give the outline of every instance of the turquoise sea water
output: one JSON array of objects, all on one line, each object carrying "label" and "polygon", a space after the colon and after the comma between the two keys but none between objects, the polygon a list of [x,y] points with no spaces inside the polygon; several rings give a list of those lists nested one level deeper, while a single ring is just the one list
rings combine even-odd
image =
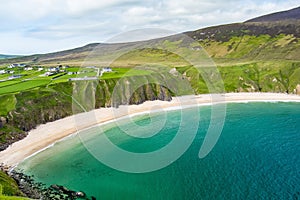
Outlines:
[{"label": "turquoise sea water", "polygon": [[[55,184],[64,185],[73,190],[81,190],[100,199],[246,199],[300,199],[300,103],[236,103],[227,105],[226,121],[221,136],[212,151],[204,159],[199,159],[198,154],[210,121],[210,106],[200,107],[200,121],[197,134],[192,144],[180,158],[169,166],[154,172],[137,174],[121,172],[110,168],[103,164],[93,157],[81,142],[80,137],[75,136],[63,141],[25,161],[19,167],[24,169],[26,173],[33,175],[36,180],[50,185]],[[168,111],[166,123],[159,133],[152,137],[143,139],[131,137],[123,133],[132,126],[131,122],[122,122],[122,130],[112,124],[105,125],[105,133],[110,140],[124,150],[141,153],[154,151],[168,144],[176,135],[181,119],[181,111]],[[144,126],[151,122],[147,116],[135,116],[134,121],[135,125]],[[90,140],[88,146],[96,149],[99,142],[96,137]],[[153,116],[152,122],[161,120],[163,114],[158,113]],[[194,124],[195,116],[190,115],[189,123]],[[193,108],[182,111],[188,113],[193,113]],[[85,132],[93,132],[93,129]]]}]

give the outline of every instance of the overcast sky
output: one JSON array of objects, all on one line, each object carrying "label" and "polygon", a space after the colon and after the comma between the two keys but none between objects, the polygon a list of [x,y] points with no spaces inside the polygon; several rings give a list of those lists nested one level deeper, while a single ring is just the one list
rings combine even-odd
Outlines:
[{"label": "overcast sky", "polygon": [[0,0],[0,54],[28,54],[52,52],[81,46],[93,42],[104,42],[114,36],[124,32],[136,29],[151,28],[161,28],[176,32],[182,32],[190,30],[194,30],[209,26],[237,22],[241,22],[251,18],[270,13],[290,9],[299,6],[300,0]]}]

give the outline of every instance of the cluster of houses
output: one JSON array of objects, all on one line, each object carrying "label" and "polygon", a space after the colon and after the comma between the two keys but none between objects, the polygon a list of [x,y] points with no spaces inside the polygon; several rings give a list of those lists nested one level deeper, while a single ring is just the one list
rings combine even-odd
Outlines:
[{"label": "cluster of houses", "polygon": [[[34,70],[34,68],[28,65],[24,64],[12,64],[8,66],[6,70],[5,69],[1,70],[0,71],[0,75],[3,74],[14,74],[15,72],[16,71],[20,71],[20,69],[27,71]],[[44,68],[39,67],[38,69],[40,72],[41,68],[43,70]],[[18,68],[18,70],[14,70],[16,69],[14,68]]]},{"label": "cluster of houses", "polygon": [[10,69],[17,67],[24,67],[28,65],[25,64],[12,64],[7,67]]},{"label": "cluster of houses", "polygon": [[[67,70],[65,69],[69,68],[69,66],[65,66],[59,65],[60,66],[47,68],[44,70],[47,71],[43,74],[39,76],[51,76],[61,72],[67,72]],[[38,71],[42,71],[45,69],[43,68],[38,68]]]},{"label": "cluster of houses", "polygon": [[[31,71],[33,70],[41,72],[46,72],[38,76],[51,76],[60,73],[66,73],[67,75],[82,74],[87,73],[92,71],[90,70],[86,70],[84,69],[77,72],[75,71],[68,71],[69,66],[64,66],[60,65],[56,67],[52,67],[46,68],[39,66],[33,67],[29,65],[25,64],[11,64],[5,69],[0,70],[0,75],[5,74],[11,74],[11,76],[7,79],[12,79],[19,78],[21,77],[20,72],[24,70],[25,71]],[[94,71],[98,74],[94,77],[90,77],[80,78],[81,79],[91,79],[89,78],[97,79],[97,77],[102,77],[103,73],[112,72],[112,69],[109,67],[104,67],[100,68],[95,66],[84,67],[90,69],[94,69]]]}]

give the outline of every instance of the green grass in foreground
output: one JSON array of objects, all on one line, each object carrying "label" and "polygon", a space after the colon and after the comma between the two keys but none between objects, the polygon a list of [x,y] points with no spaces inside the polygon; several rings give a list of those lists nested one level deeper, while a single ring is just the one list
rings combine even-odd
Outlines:
[{"label": "green grass in foreground", "polygon": [[5,172],[0,171],[0,199],[3,200],[29,200],[29,198],[22,197],[18,197],[23,194],[22,193],[19,189],[16,182],[10,177],[4,173]]}]

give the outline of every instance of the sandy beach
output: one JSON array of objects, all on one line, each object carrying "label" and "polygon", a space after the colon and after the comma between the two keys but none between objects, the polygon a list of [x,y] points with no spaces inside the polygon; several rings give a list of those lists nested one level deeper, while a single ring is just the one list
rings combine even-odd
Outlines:
[{"label": "sandy beach", "polygon": [[48,147],[55,142],[75,133],[80,130],[90,127],[94,125],[100,124],[123,117],[143,113],[148,113],[154,111],[166,109],[175,109],[185,107],[201,105],[205,105],[213,103],[245,102],[268,101],[289,101],[300,102],[300,96],[274,93],[228,93],[223,95],[194,95],[179,97],[173,97],[172,102],[156,101],[148,101],[142,104],[138,105],[121,106],[118,108],[101,108],[88,112],[75,115],[39,126],[35,129],[30,131],[27,137],[13,144],[0,153],[0,162],[9,167],[13,167],[28,157]]}]

